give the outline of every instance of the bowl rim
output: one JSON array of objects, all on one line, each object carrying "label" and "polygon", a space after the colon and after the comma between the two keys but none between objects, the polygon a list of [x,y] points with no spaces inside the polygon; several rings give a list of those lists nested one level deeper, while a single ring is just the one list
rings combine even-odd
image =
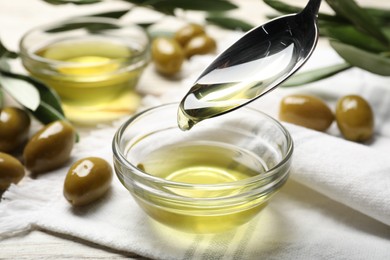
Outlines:
[{"label": "bowl rim", "polygon": [[[130,169],[140,178],[153,183],[162,183],[167,186],[179,188],[185,188],[210,189],[227,188],[225,187],[247,186],[253,184],[278,174],[278,170],[288,163],[291,160],[294,148],[293,140],[289,132],[282,124],[272,117],[261,111],[247,106],[240,108],[240,110],[244,109],[249,110],[260,114],[270,121],[281,130],[286,139],[288,147],[286,154],[276,165],[262,174],[236,181],[212,184],[198,184],[178,182],[169,180],[151,175],[141,170],[127,160],[123,152],[120,151],[119,144],[123,134],[129,125],[140,117],[158,110],[175,105],[175,106],[179,107],[179,103],[174,102],[172,103],[166,103],[146,109],[132,116],[119,127],[114,136],[112,143],[112,147],[114,158],[118,160],[123,165]],[[268,181],[264,186],[270,184]],[[122,173],[123,178],[125,177]],[[282,175],[287,174],[287,172]]]},{"label": "bowl rim", "polygon": [[[21,38],[19,42],[20,55],[21,59],[31,60],[42,64],[59,66],[59,65],[63,66],[67,65],[70,66],[72,65],[83,66],[79,64],[81,63],[49,59],[37,55],[33,52],[40,49],[39,48],[34,48],[34,51],[28,50],[30,49],[24,46],[25,42],[32,33],[39,31],[45,31],[61,26],[65,24],[75,24],[85,22],[97,22],[114,25],[118,26],[118,29],[127,28],[134,28],[146,38],[145,43],[140,51],[135,55],[131,55],[130,59],[125,62],[119,62],[121,63],[130,65],[136,63],[138,63],[140,59],[144,59],[145,64],[150,60],[150,56],[151,38],[144,28],[134,23],[121,23],[121,21],[113,18],[107,17],[88,16],[82,17],[68,18],[44,24],[34,27],[26,31]],[[112,60],[103,62],[95,63],[98,65],[103,65],[116,64],[122,59],[114,59]],[[63,40],[65,40],[72,37],[67,35]],[[46,45],[40,45],[40,47],[44,47]],[[91,66],[89,64],[84,66]]]}]

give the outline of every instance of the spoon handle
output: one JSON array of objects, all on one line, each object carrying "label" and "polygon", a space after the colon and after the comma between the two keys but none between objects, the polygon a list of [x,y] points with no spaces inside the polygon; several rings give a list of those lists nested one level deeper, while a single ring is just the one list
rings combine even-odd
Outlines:
[{"label": "spoon handle", "polygon": [[317,16],[317,14],[319,10],[322,0],[309,0],[308,4],[306,6],[302,11],[302,14],[313,16]]}]

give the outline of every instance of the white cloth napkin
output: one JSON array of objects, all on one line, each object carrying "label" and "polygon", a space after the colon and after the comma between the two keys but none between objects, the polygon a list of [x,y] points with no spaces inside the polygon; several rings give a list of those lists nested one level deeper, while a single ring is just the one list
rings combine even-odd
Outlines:
[{"label": "white cloth napkin", "polygon": [[[328,80],[300,88],[277,90],[250,105],[276,117],[280,98],[292,92],[309,93],[321,96],[332,106],[338,98],[345,94],[356,93],[362,95],[371,103],[374,110],[376,123],[375,137],[370,144],[359,144],[343,140],[334,124],[326,134],[285,123],[294,140],[295,148],[290,179],[280,192],[272,198],[269,204],[254,220],[238,229],[226,233],[211,235],[193,235],[171,230],[148,219],[116,178],[111,191],[99,202],[84,208],[73,209],[62,196],[63,181],[69,165],[34,179],[26,178],[18,185],[13,185],[3,196],[0,206],[0,239],[36,229],[49,230],[55,233],[83,239],[106,247],[134,253],[147,257],[159,259],[284,259],[390,259],[390,145],[390,117],[390,86],[389,78],[380,77],[355,69]],[[118,125],[93,131],[76,146],[70,163],[85,156],[98,156],[112,162],[111,142]],[[185,88],[172,90],[160,98],[148,96],[143,103],[147,106],[178,100]],[[314,67],[328,58],[333,63],[338,57],[331,51],[318,49],[308,67]]]}]

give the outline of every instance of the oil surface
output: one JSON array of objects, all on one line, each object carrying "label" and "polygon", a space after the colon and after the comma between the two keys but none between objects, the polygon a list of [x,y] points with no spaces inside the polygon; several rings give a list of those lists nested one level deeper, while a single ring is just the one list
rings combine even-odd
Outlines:
[{"label": "oil surface", "polygon": [[111,41],[104,39],[94,39],[92,40],[71,40],[53,43],[43,47],[36,51],[35,55],[54,61],[55,73],[41,73],[45,68],[30,70],[30,73],[35,77],[41,80],[57,91],[62,100],[66,116],[73,121],[81,123],[91,123],[109,120],[116,118],[122,115],[132,113],[137,107],[139,103],[139,97],[132,89],[137,82],[142,68],[132,71],[128,71],[123,67],[126,61],[136,54],[136,50],[117,42]]},{"label": "oil surface", "polygon": [[[171,181],[190,184],[207,184],[211,185],[232,182],[249,178],[263,173],[268,169],[262,160],[251,153],[237,148],[238,147],[210,143],[196,142],[190,142],[158,149],[151,153],[138,164],[138,168],[152,175]],[[223,189],[196,189],[175,186],[165,188],[170,194],[191,198],[224,198],[217,207],[205,204],[194,207],[180,203],[174,200],[169,200],[156,196],[148,197],[149,202],[138,196],[138,202],[154,219],[169,226],[187,231],[202,233],[206,233],[223,231],[245,223],[257,214],[267,196],[262,196],[250,202],[245,201],[234,205],[229,198],[242,192],[243,187],[235,186]]]}]

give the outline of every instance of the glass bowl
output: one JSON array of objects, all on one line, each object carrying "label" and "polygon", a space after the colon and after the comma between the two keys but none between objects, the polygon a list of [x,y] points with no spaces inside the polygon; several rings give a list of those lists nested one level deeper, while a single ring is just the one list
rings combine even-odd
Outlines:
[{"label": "glass bowl", "polygon": [[293,150],[293,143],[289,133],[280,123],[262,112],[246,107],[232,112],[227,115],[203,121],[189,131],[181,131],[177,125],[177,111],[179,104],[167,104],[147,110],[132,117],[119,128],[113,140],[114,163],[116,174],[123,185],[128,189],[142,209],[154,220],[176,229],[196,233],[212,233],[225,231],[240,226],[255,217],[273,194],[280,189],[288,178]]},{"label": "glass bowl", "polygon": [[145,30],[134,24],[121,24],[118,20],[100,17],[84,17],[82,18],[75,18],[34,28],[26,33],[20,41],[20,53],[23,65],[32,76],[55,90],[60,96],[66,116],[72,121],[81,124],[92,124],[108,121],[133,113],[138,106],[140,98],[134,89],[145,67],[150,60],[150,39]]}]

